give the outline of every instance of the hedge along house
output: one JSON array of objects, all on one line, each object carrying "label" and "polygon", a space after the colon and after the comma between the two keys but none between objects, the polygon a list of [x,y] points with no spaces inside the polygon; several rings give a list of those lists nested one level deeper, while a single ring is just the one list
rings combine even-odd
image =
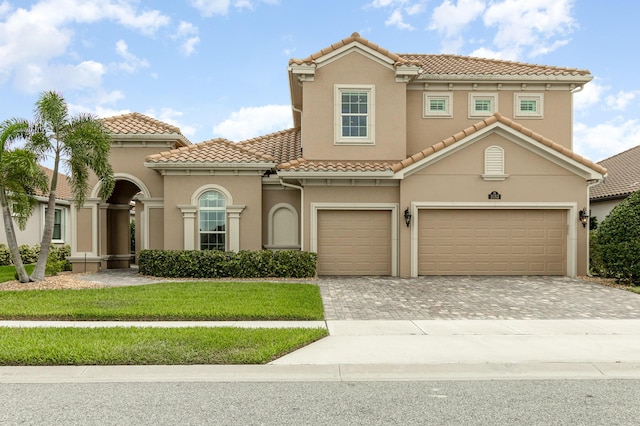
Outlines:
[{"label": "hedge along house", "polygon": [[136,113],[105,119],[114,136],[111,158],[118,184],[109,201],[96,198],[100,184],[94,180],[90,201],[75,213],[77,228],[72,240],[72,261],[78,270],[128,266],[130,260],[125,229],[130,199],[135,201],[137,248],[250,250],[287,248],[318,252],[318,275],[579,275],[587,272],[588,229],[582,225],[589,208],[588,187],[602,180],[606,169],[572,152],[572,95],[593,78],[584,70],[448,55],[394,54],[355,34],[306,58],[290,61],[288,68],[294,128],[237,143],[219,139],[191,145],[176,128]]}]

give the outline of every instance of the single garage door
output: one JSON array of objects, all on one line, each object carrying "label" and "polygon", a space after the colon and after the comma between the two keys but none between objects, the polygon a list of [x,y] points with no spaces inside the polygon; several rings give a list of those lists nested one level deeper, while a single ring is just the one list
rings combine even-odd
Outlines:
[{"label": "single garage door", "polygon": [[437,210],[425,209],[419,211],[419,275],[566,275],[567,239],[566,210]]},{"label": "single garage door", "polygon": [[318,275],[391,275],[391,211],[351,210],[319,210],[318,215],[317,244],[318,256]]}]

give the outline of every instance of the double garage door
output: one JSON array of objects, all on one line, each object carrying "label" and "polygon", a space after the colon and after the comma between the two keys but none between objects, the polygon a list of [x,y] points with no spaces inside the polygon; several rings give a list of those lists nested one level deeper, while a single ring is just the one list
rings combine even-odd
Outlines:
[{"label": "double garage door", "polygon": [[436,210],[426,209],[420,211],[419,217],[418,270],[420,275],[566,275],[567,243],[566,210]]},{"label": "double garage door", "polygon": [[[566,275],[567,263],[567,226],[565,210],[533,210],[425,209],[418,212],[418,275]],[[317,231],[318,275],[391,275],[392,265],[391,211],[363,210],[322,210],[318,212]]]}]

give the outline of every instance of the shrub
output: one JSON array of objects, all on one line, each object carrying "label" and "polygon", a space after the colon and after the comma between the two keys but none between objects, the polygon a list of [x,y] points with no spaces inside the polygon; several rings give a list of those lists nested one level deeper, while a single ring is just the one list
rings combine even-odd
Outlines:
[{"label": "shrub", "polygon": [[9,249],[6,245],[2,244],[0,244],[0,266],[6,266],[12,264],[11,254],[10,253]]},{"label": "shrub", "polygon": [[316,270],[317,254],[291,250],[273,252],[268,250],[254,251],[227,252],[212,250],[201,251],[189,250],[184,251],[176,250],[141,250],[139,260],[139,272],[144,275],[177,278],[267,278],[271,277],[306,278],[316,276]]},{"label": "shrub", "polygon": [[39,253],[40,249],[39,245],[30,246],[25,244],[19,246],[19,250],[22,260],[23,264],[29,264],[36,263]]},{"label": "shrub", "polygon": [[603,222],[599,226],[592,247],[597,255],[597,260],[601,260],[604,275],[633,283],[640,283],[640,190],[628,197],[615,207]]}]

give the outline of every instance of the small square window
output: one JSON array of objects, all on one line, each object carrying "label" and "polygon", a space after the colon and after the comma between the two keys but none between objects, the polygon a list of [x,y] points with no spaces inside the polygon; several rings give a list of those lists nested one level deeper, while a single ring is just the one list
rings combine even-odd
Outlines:
[{"label": "small square window", "polygon": [[489,93],[469,93],[469,118],[478,117],[487,117],[498,111],[498,95]]},{"label": "small square window", "polygon": [[520,118],[543,118],[543,94],[539,93],[516,93],[514,96],[514,116]]},{"label": "small square window", "polygon": [[423,96],[423,118],[433,118],[452,117],[452,93],[430,93],[426,92]]}]

